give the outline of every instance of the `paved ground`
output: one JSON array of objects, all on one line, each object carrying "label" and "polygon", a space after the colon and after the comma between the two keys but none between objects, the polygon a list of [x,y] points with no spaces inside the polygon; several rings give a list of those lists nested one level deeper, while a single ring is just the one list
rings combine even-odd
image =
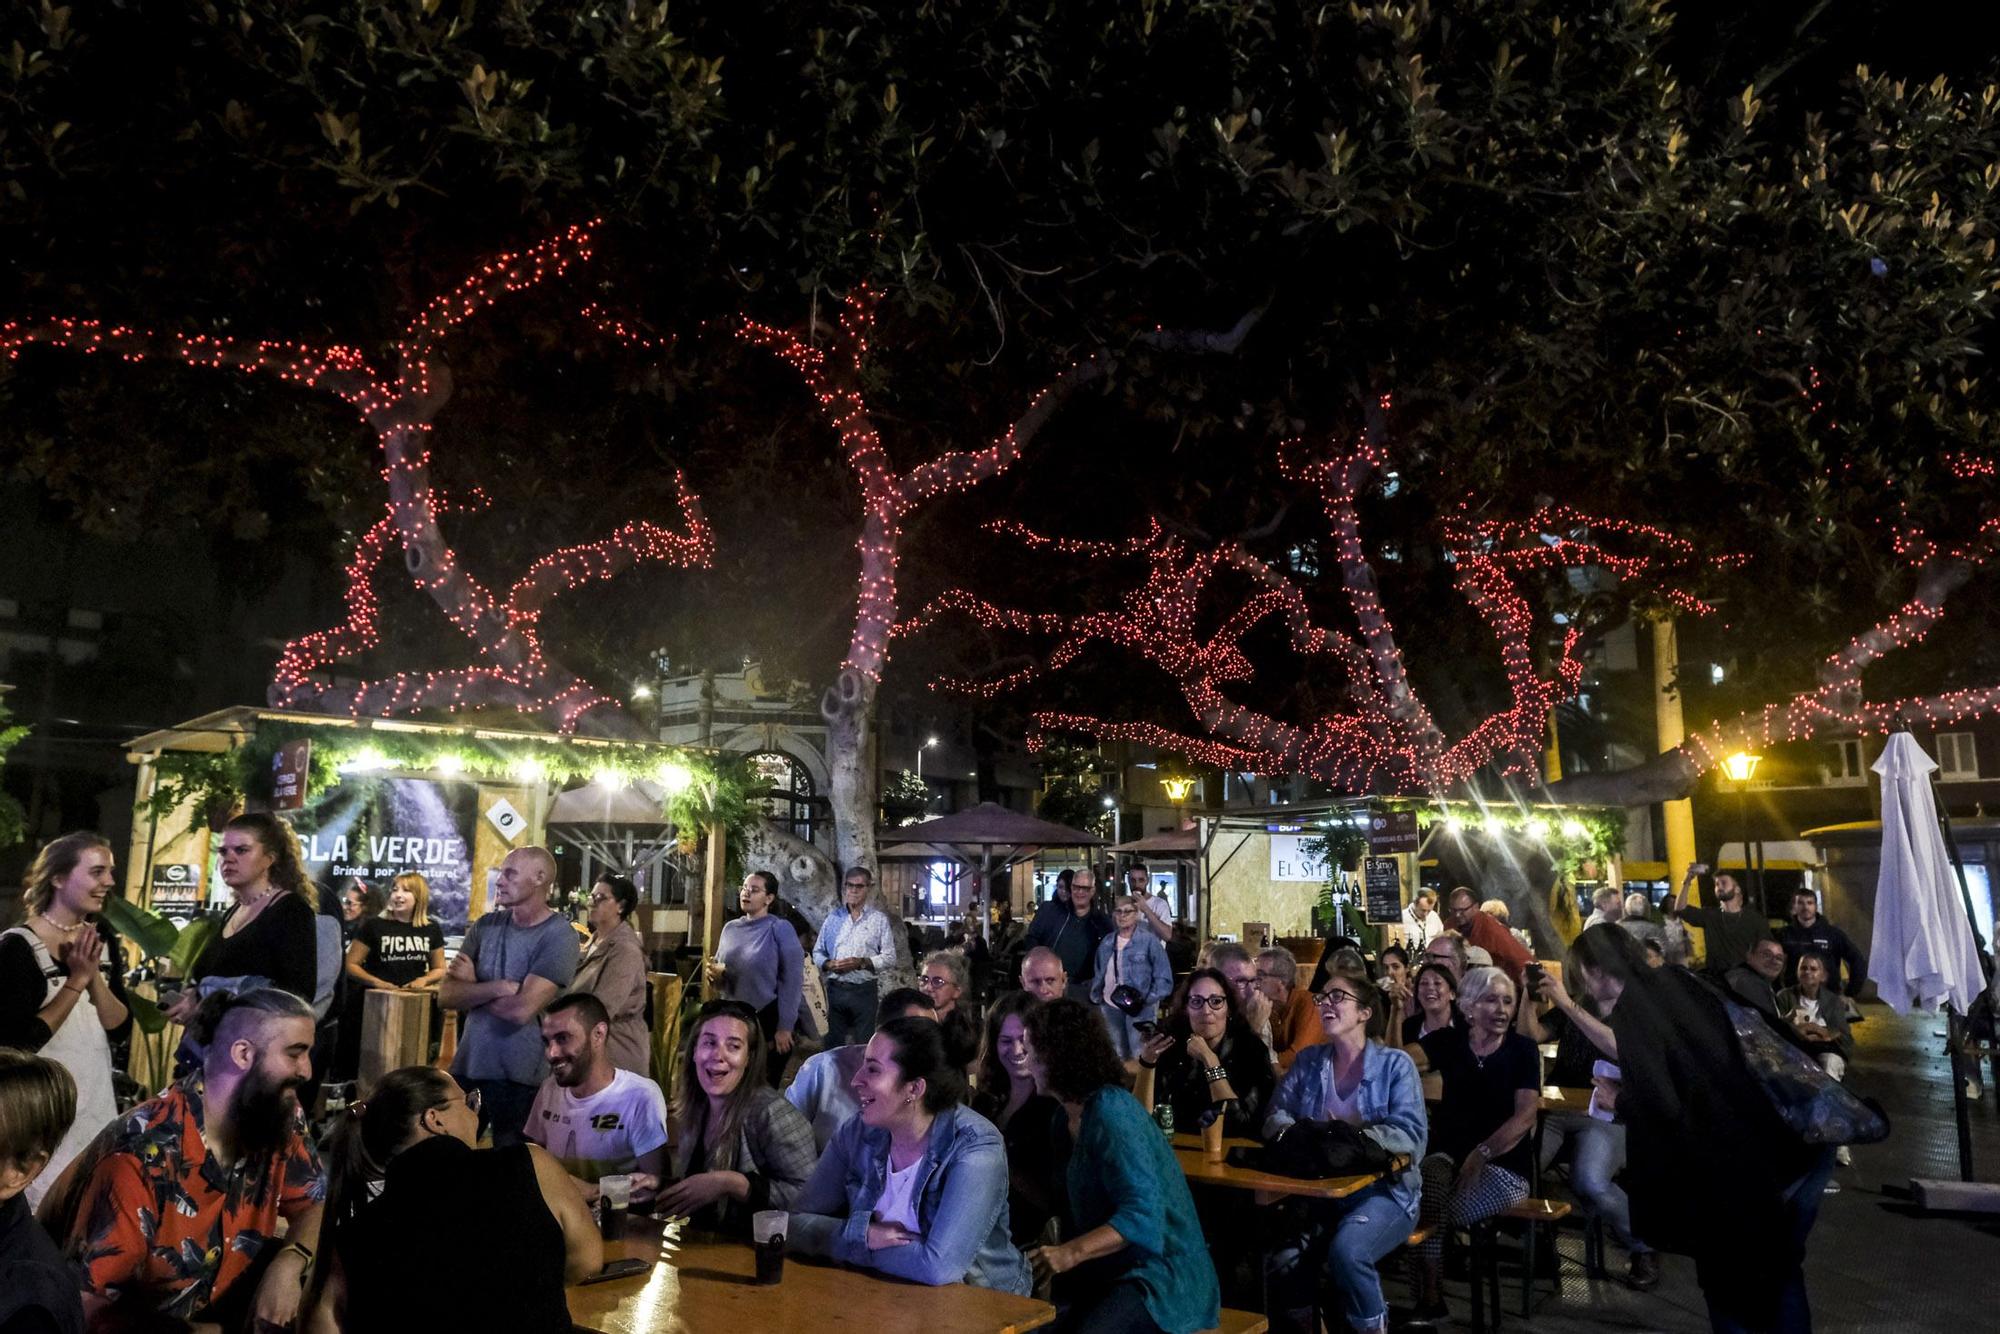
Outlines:
[{"label": "paved ground", "polygon": [[[1957,1149],[1949,1071],[1942,1053],[1942,1020],[1898,1017],[1871,1003],[1854,1031],[1858,1052],[1846,1078],[1855,1089],[1882,1101],[1895,1126],[1888,1142],[1854,1149],[1854,1166],[1838,1173],[1843,1190],[1826,1198],[1808,1253],[1808,1280],[1819,1334],[1898,1334],[1915,1330],[1968,1331],[2000,1329],[2000,1216],[1921,1215],[1905,1200],[1911,1177],[1957,1178]],[[1637,1294],[1615,1279],[1590,1281],[1582,1271],[1580,1233],[1568,1228],[1562,1235],[1562,1295],[1550,1300],[1544,1279],[1542,1304],[1530,1321],[1518,1317],[1518,1279],[1503,1274],[1506,1328],[1568,1334],[1589,1331],[1704,1332],[1708,1327],[1691,1260],[1668,1256],[1664,1282],[1652,1294]],[[2000,1095],[1988,1084],[1987,1097],[1972,1105],[1975,1178],[2000,1184]],[[1439,1328],[1469,1330],[1464,1286],[1448,1285],[1455,1321]],[[1610,1270],[1623,1274],[1624,1255],[1611,1248]],[[1405,1300],[1391,1282],[1391,1302]]]}]

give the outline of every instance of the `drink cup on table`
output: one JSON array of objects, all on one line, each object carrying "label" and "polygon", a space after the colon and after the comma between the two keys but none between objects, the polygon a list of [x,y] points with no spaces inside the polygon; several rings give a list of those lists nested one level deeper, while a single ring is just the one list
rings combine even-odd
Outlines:
[{"label": "drink cup on table", "polygon": [[1221,1116],[1212,1116],[1201,1128],[1202,1147],[1204,1159],[1211,1163],[1221,1163],[1224,1159],[1224,1122]]},{"label": "drink cup on table", "polygon": [[[608,1244],[614,1244],[622,1240],[631,1197],[632,1179],[628,1174],[603,1175],[599,1180],[599,1220],[601,1237]],[[607,1260],[617,1258],[607,1254]]]},{"label": "drink cup on table", "polygon": [[760,1285],[776,1285],[782,1278],[788,1233],[789,1214],[782,1209],[756,1212],[752,1219],[752,1234],[755,1251],[756,1283]]}]

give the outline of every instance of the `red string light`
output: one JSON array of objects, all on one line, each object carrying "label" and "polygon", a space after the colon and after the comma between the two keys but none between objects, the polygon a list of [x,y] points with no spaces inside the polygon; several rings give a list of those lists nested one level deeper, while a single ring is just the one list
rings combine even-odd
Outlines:
[{"label": "red string light", "polygon": [[[1584,670],[1576,629],[1563,632],[1550,673],[1537,673],[1532,650],[1538,622],[1518,583],[1523,574],[1588,566],[1632,581],[1699,560],[1693,544],[1647,525],[1595,518],[1565,507],[1549,507],[1524,520],[1476,520],[1466,505],[1442,523],[1455,584],[1496,641],[1512,701],[1455,743],[1446,741],[1410,681],[1366,551],[1358,505],[1364,487],[1387,460],[1366,434],[1347,450],[1309,457],[1296,440],[1279,447],[1280,469],[1288,479],[1316,489],[1333,535],[1340,586],[1357,633],[1339,634],[1314,624],[1304,592],[1285,575],[1235,543],[1198,553],[1153,522],[1144,536],[1113,542],[1047,538],[1008,520],[986,525],[1034,550],[1090,560],[1144,560],[1147,573],[1114,610],[1065,615],[999,607],[962,590],[949,591],[899,628],[898,633],[918,633],[944,615],[966,615],[987,628],[1055,640],[1041,662],[986,681],[946,679],[933,686],[989,698],[1065,668],[1094,645],[1112,644],[1154,665],[1174,682],[1202,734],[1075,713],[1038,712],[1029,744],[1038,749],[1056,731],[1133,741],[1184,754],[1193,762],[1315,776],[1340,789],[1434,791],[1463,781],[1488,764],[1526,770],[1540,751],[1549,710],[1578,690]],[[1343,674],[1350,699],[1346,709],[1297,726],[1241,705],[1224,688],[1253,679],[1256,669],[1242,647],[1246,635],[1269,619],[1283,626],[1295,654],[1326,659]],[[1658,554],[1629,554],[1604,545],[1610,535],[1660,548]],[[1694,615],[1708,611],[1706,604],[1677,588],[1663,593]]]},{"label": "red string light", "polygon": [[[567,734],[587,711],[613,702],[544,656],[539,624],[542,613],[562,593],[649,562],[699,569],[713,561],[713,539],[696,497],[676,473],[680,532],[639,520],[596,542],[563,548],[539,558],[500,598],[466,570],[438,527],[440,514],[485,506],[483,494],[454,507],[429,483],[431,418],[444,403],[431,370],[434,353],[459,326],[507,296],[536,288],[591,257],[595,221],[569,228],[523,251],[495,256],[424,307],[396,344],[398,371],[391,379],[354,348],[176,334],[163,337],[94,320],[60,319],[0,324],[0,353],[12,360],[32,344],[131,361],[170,356],[190,366],[260,373],[339,395],[377,432],[388,496],[385,515],[362,536],[346,569],[345,618],[339,625],[289,642],[274,669],[271,702],[382,716],[498,705],[548,717]],[[325,668],[378,646],[380,605],[371,583],[393,536],[401,543],[410,579],[471,642],[481,662],[462,669],[403,673],[344,689],[322,679]],[[612,332],[638,338],[613,320]],[[594,306],[584,314],[606,327]]]}]

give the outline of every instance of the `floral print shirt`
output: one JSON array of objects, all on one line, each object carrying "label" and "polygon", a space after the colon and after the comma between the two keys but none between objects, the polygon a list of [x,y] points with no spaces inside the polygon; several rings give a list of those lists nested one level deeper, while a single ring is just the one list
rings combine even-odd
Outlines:
[{"label": "floral print shirt", "polygon": [[161,1313],[184,1320],[219,1300],[273,1240],[279,1218],[292,1219],[323,1202],[326,1176],[299,1114],[283,1151],[225,1167],[211,1157],[202,1136],[204,1113],[201,1075],[197,1072],[125,1115],[95,1166],[69,1245],[83,1291],[114,1301],[136,1290]]}]

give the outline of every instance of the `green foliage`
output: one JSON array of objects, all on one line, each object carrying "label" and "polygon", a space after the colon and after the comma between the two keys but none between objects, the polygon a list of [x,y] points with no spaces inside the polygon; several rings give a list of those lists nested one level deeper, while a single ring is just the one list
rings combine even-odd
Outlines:
[{"label": "green foliage", "polygon": [[913,823],[923,818],[933,794],[927,784],[912,771],[905,769],[897,772],[883,787],[880,797],[881,804],[893,823],[900,824]]},{"label": "green foliage", "polygon": [[[123,937],[138,946],[143,961],[167,964],[176,975],[184,976],[214,935],[222,928],[222,918],[198,915],[181,929],[154,911],[137,906],[118,894],[112,894],[105,900],[104,917]],[[136,1024],[143,1033],[158,1034],[166,1028],[167,1019],[154,1002],[135,993],[127,997]]]},{"label": "green foliage", "polygon": [[[0,790],[0,852],[21,842],[25,835],[25,814],[19,803],[10,795]],[[28,726],[8,723],[11,714],[4,702],[0,702],[0,766],[4,766],[6,755],[30,734],[31,730]]]},{"label": "green foliage", "polygon": [[1077,746],[1047,746],[1037,755],[1044,785],[1036,808],[1039,817],[1073,829],[1104,835],[1110,831],[1109,812],[1104,805],[1104,777],[1115,772],[1114,766],[1094,750]]},{"label": "green foliage", "polygon": [[224,752],[165,751],[156,759],[157,787],[146,808],[158,819],[193,798],[201,809],[231,809],[246,800],[269,801],[273,759],[284,745],[301,738],[312,742],[306,793],[308,801],[349,776],[396,770],[479,779],[548,782],[562,787],[584,781],[655,782],[667,789],[665,816],[683,829],[701,829],[717,821],[733,829],[757,817],[745,795],[751,783],[744,758],[651,745],[550,738],[496,737],[265,721],[240,745]]}]

